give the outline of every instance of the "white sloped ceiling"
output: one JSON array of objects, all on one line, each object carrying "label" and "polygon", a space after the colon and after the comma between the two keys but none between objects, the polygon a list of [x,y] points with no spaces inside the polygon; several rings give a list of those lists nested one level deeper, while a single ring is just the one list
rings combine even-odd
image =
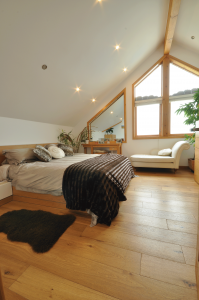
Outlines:
[{"label": "white sloped ceiling", "polygon": [[[164,40],[168,10],[169,0],[109,0],[98,2],[94,0],[36,0],[32,1],[22,0],[1,0],[0,7],[0,116],[62,125],[75,126],[79,121],[82,115],[92,109],[92,98],[99,99],[107,89],[121,81],[154,51]],[[117,43],[121,46],[117,52],[114,48]],[[77,86],[81,88],[79,93],[74,91]],[[47,64],[47,70],[42,69],[43,64]],[[128,73],[123,72],[124,67],[128,67]]]}]

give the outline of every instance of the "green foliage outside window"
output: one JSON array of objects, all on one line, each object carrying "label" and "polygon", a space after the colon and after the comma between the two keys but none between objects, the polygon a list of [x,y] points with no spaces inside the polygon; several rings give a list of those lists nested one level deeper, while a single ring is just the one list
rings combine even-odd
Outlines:
[{"label": "green foliage outside window", "polygon": [[[183,105],[180,105],[179,109],[176,110],[176,114],[179,115],[184,112],[184,116],[187,118],[184,122],[184,124],[189,125],[193,125],[194,128],[196,125],[196,121],[199,121],[199,88],[195,94],[194,94],[193,98],[194,98],[193,102],[188,103]],[[195,147],[195,133],[191,136],[185,134],[185,140],[186,140],[192,145]]]}]

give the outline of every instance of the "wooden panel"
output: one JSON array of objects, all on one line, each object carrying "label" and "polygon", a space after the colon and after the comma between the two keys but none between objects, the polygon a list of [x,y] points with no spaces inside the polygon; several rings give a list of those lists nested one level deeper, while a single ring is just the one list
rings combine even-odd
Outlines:
[{"label": "wooden panel", "polygon": [[124,222],[129,223],[138,224],[142,225],[155,227],[167,229],[168,228],[167,226],[166,219],[162,219],[154,217],[151,217],[134,214],[122,213],[121,210],[115,219],[114,218],[113,224],[118,223]]},{"label": "wooden panel", "polygon": [[193,266],[188,265],[175,262],[173,262],[158,258],[149,256],[147,255],[142,255],[141,270],[141,275],[152,278],[158,280],[184,287],[192,289],[196,289],[196,287],[195,270]]},{"label": "wooden panel", "polygon": [[148,209],[144,208],[140,208],[129,206],[121,206],[120,211],[123,212],[128,213],[139,214],[145,216],[161,218],[166,219],[175,220],[183,222],[194,223],[198,223],[192,214],[182,214],[175,212],[170,212],[158,210]]},{"label": "wooden panel", "polygon": [[170,230],[179,231],[193,234],[197,234],[197,224],[190,223],[180,222],[179,221],[167,220],[167,223]]},{"label": "wooden panel", "polygon": [[39,199],[51,201],[63,203],[67,203],[66,202],[63,196],[55,196],[48,194],[43,194],[27,192],[18,190],[17,191],[15,187],[13,187],[13,195],[15,195],[25,197]]},{"label": "wooden panel", "polygon": [[25,298],[18,294],[14,292],[7,288],[6,287],[4,291],[5,293],[6,300],[27,300],[27,298]]},{"label": "wooden panel", "polygon": [[170,0],[169,10],[168,15],[166,31],[165,36],[164,53],[165,54],[169,54],[171,47],[172,42],[174,34],[177,21],[177,19],[180,7],[181,0]]},{"label": "wooden panel", "polygon": [[120,223],[113,223],[112,225],[112,229],[119,231],[120,231],[133,235],[145,237],[151,239],[175,244],[180,245],[196,248],[196,235],[183,232],[178,232],[165,229],[157,228],[153,228],[149,226],[137,225],[138,224]]},{"label": "wooden panel", "polygon": [[143,203],[143,208],[155,209],[156,210],[172,212],[176,212],[184,214],[194,214],[196,208],[187,207],[173,206],[172,206],[168,204],[164,204],[150,203]]},{"label": "wooden panel", "polygon": [[65,244],[63,244],[65,248],[66,253],[70,253],[77,256],[82,257],[113,267],[117,266],[117,268],[138,274],[140,274],[141,253],[139,253],[117,247],[103,243],[99,241],[84,237],[78,237],[69,235],[67,230],[65,234],[63,234],[61,238],[65,240]]},{"label": "wooden panel", "polygon": [[[197,165],[198,167],[199,163],[199,147],[196,147],[195,148],[195,158],[198,160]],[[198,141],[196,139],[196,145],[198,146],[198,142],[197,144]]]},{"label": "wooden panel", "polygon": [[13,196],[10,196],[4,199],[0,200],[0,206],[2,206],[7,203],[8,203],[13,200]]},{"label": "wooden panel", "polygon": [[[2,151],[8,149],[8,150],[15,149],[30,148],[35,148],[37,144],[30,144],[26,145],[14,145],[0,146],[0,165],[1,163],[5,158],[5,157],[2,153]],[[45,144],[38,144],[44,146],[47,144],[51,144],[49,143],[47,143]],[[54,144],[56,144],[55,142]]]},{"label": "wooden panel", "polygon": [[80,285],[58,276],[34,267],[30,266],[23,274],[18,281],[17,281],[9,288],[13,291],[17,293],[30,300],[38,300],[38,294],[40,299],[48,299],[50,298],[63,300],[66,299],[71,299],[71,295],[73,295],[73,299],[79,300],[83,299],[94,300],[92,299],[101,300],[112,300],[117,299],[110,296],[103,294]]},{"label": "wooden panel", "polygon": [[61,202],[50,201],[38,199],[26,197],[24,197],[13,195],[13,200],[16,201],[28,203],[30,203],[46,206],[58,208],[62,209],[66,209],[66,202],[65,200],[62,204]]},{"label": "wooden panel", "polygon": [[10,257],[7,257],[7,256],[0,253],[0,264],[2,273],[3,281],[5,287],[10,287],[10,286],[27,268],[28,266],[29,265],[19,260],[16,260]]},{"label": "wooden panel", "polygon": [[1,268],[0,271],[0,300],[5,300],[4,288],[2,280],[1,272]]},{"label": "wooden panel", "polygon": [[193,248],[182,246],[182,248],[184,255],[186,263],[187,264],[195,266],[196,256],[196,250],[197,249]]},{"label": "wooden panel", "polygon": [[185,262],[181,246],[160,241],[150,239],[137,236],[133,236],[128,234],[124,232],[120,232],[115,230],[110,230],[106,229],[102,231],[101,227],[95,227],[91,228],[87,227],[84,231],[82,235],[83,236],[91,238],[108,243],[109,244],[122,248],[158,257],[183,263]]},{"label": "wooden panel", "polygon": [[[31,252],[29,246],[21,243],[17,245],[6,241],[4,244],[0,243],[0,251],[8,253],[12,257],[17,258],[17,257],[37,268],[42,268],[43,270],[55,275],[59,278],[64,278],[71,281],[71,287],[73,282],[92,289],[122,300],[166,300],[170,299],[191,300],[196,300],[196,290],[181,287],[138,275],[129,273],[116,268],[111,268],[101,264],[97,264],[90,260],[83,260],[76,256],[69,255],[65,250],[65,244],[62,245],[58,242],[52,250],[44,254],[40,255]],[[27,299],[31,299],[31,295],[34,294],[37,288],[29,291]],[[76,300],[76,294],[71,294],[70,299]],[[33,280],[38,280],[34,277],[41,277],[34,273]],[[46,299],[44,297],[35,299]]]}]

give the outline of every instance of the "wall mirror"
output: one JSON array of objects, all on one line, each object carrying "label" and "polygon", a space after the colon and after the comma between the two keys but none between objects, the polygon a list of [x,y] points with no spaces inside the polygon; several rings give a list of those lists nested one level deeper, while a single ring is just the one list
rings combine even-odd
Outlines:
[{"label": "wall mirror", "polygon": [[126,136],[126,87],[112,100],[102,109],[90,120],[87,122],[87,126],[89,134],[89,141],[95,141],[101,143],[108,141],[113,141],[126,143]]}]

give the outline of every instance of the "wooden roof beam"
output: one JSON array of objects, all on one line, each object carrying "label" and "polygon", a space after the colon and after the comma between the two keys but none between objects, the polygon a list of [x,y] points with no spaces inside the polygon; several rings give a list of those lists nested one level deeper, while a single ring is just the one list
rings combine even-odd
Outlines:
[{"label": "wooden roof beam", "polygon": [[164,52],[165,55],[169,54],[171,47],[174,34],[177,21],[177,19],[179,12],[181,0],[170,0],[168,16],[167,23],[166,31],[165,35]]}]

